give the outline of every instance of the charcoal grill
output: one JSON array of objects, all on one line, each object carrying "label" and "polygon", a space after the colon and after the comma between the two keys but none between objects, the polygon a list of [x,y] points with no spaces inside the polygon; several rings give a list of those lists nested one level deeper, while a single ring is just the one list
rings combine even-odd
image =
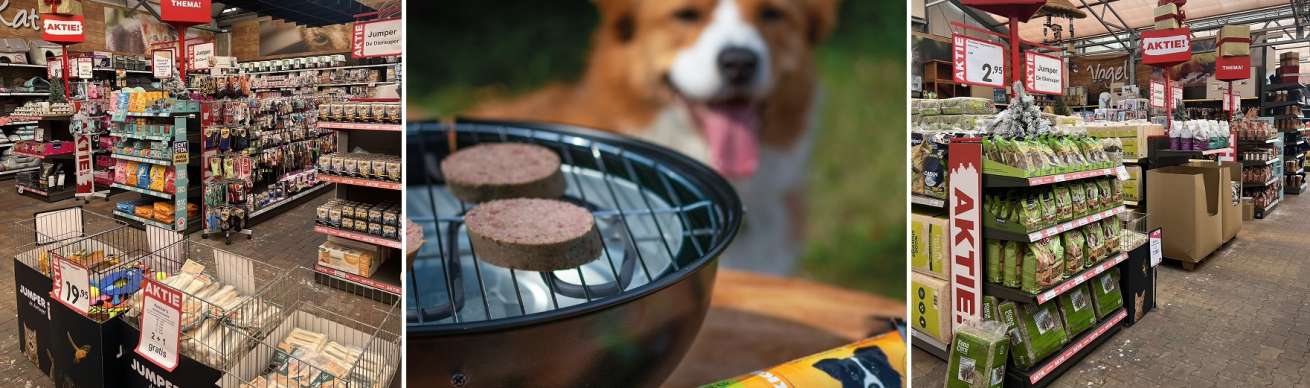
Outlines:
[{"label": "charcoal grill", "polygon": [[[708,308],[719,255],[734,237],[743,216],[740,201],[728,182],[705,165],[666,148],[609,133],[564,125],[479,121],[462,121],[454,123],[411,123],[408,129],[406,215],[422,227],[425,242],[409,272],[406,300],[408,381],[425,386],[565,386],[570,387],[657,386],[676,367],[697,333]],[[481,261],[471,247],[461,218],[473,205],[456,200],[446,188],[438,163],[454,149],[490,142],[521,142],[545,146],[560,154],[568,187],[564,199],[593,211],[604,243],[603,255],[577,268],[550,272],[510,270]]]}]

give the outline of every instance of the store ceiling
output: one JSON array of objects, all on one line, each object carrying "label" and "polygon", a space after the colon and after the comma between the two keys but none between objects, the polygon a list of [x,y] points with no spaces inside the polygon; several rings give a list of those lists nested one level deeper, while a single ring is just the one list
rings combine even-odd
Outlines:
[{"label": "store ceiling", "polygon": [[[356,20],[355,15],[365,13],[374,12],[374,8],[355,0],[224,0],[220,2],[229,7],[234,7],[293,23],[310,27],[314,27],[351,22]],[[371,1],[365,0],[365,2],[378,3],[378,1]]]},{"label": "store ceiling", "polygon": [[[1140,28],[1153,26],[1153,11],[1157,4],[1157,0],[1109,0],[1109,6],[1113,8],[1113,12],[1105,11],[1103,0],[1070,0],[1077,6],[1089,14],[1087,18],[1073,20],[1075,38],[1104,34],[1109,32],[1094,15],[1101,15],[1106,22],[1118,28],[1120,17],[1129,28]],[[1287,5],[1289,0],[1189,0],[1183,8],[1188,19],[1202,18],[1269,7]],[[1020,24],[1020,35],[1024,40],[1041,42],[1043,38],[1043,25],[1046,21],[1045,17],[1032,19],[1027,23]],[[1064,27],[1067,36],[1069,19],[1053,19],[1055,23]],[[993,16],[1000,23],[1004,23],[1005,19]],[[1083,4],[1091,5],[1090,9]]]}]

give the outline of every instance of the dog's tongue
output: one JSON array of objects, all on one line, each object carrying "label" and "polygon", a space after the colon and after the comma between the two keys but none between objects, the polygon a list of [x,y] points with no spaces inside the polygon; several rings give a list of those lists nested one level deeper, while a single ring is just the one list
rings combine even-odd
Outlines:
[{"label": "dog's tongue", "polygon": [[744,178],[753,175],[757,169],[758,161],[757,139],[755,129],[758,118],[750,104],[724,104],[703,106],[693,109],[706,135],[710,147],[709,154],[711,165],[721,173],[730,178]]}]

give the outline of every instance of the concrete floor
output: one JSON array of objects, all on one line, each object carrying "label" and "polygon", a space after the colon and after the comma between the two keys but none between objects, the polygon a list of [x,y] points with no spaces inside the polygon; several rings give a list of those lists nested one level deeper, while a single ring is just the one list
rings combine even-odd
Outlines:
[{"label": "concrete floor", "polygon": [[[0,222],[0,253],[6,255],[0,262],[0,387],[51,387],[52,381],[26,360],[20,352],[18,342],[12,256],[14,246],[30,243],[31,237],[22,238],[14,222],[23,219],[30,219],[35,212],[78,205],[72,200],[49,203],[29,197],[16,194],[11,180],[0,181]],[[326,190],[255,225],[254,239],[234,238],[232,246],[224,246],[220,240],[210,239],[207,244],[274,265],[281,268],[292,268],[296,266],[313,266],[317,253],[317,248],[326,238],[309,230],[314,222],[315,208],[332,197],[332,190]],[[96,201],[86,206],[87,210],[106,215],[111,214],[114,202],[138,198],[136,193],[119,193],[110,197],[108,202]],[[191,239],[201,241],[200,233],[193,233]],[[399,330],[398,320],[395,325],[394,330]]]},{"label": "concrete floor", "polygon": [[[1310,387],[1310,289],[1310,224],[1305,217],[1310,211],[1310,198],[1288,196],[1267,219],[1246,222],[1238,236],[1191,272],[1168,260],[1158,269],[1158,309],[1147,314],[1141,322],[1120,332],[1050,385],[1054,387],[1123,386],[1146,387]],[[913,353],[913,387],[942,387],[946,363],[917,349]]]}]

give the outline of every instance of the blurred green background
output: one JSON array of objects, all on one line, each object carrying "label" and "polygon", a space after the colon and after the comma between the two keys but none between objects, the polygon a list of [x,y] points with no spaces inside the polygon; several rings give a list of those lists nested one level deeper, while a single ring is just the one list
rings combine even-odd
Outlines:
[{"label": "blurred green background", "polygon": [[[833,35],[816,51],[824,99],[809,183],[808,243],[799,276],[903,300],[906,287],[905,229],[907,206],[905,177],[906,127],[906,15],[904,2],[888,1],[847,0],[842,3]],[[410,117],[454,115],[487,97],[508,95],[533,90],[553,81],[576,79],[584,69],[590,37],[599,17],[590,1],[507,0],[492,2],[443,1],[409,3],[408,89]]]}]

